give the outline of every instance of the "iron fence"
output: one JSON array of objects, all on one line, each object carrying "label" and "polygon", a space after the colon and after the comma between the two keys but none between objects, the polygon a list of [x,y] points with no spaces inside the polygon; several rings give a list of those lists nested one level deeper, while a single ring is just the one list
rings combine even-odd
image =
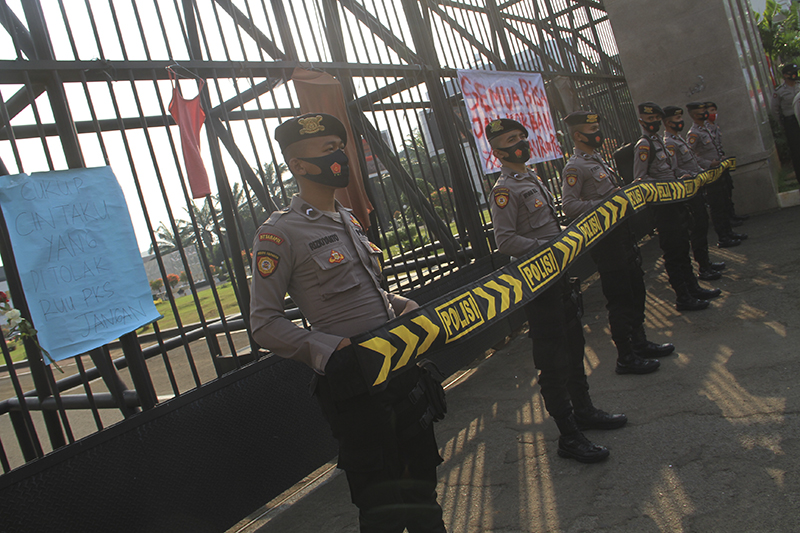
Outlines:
[{"label": "iron fence", "polygon": [[[404,292],[438,279],[494,251],[487,197],[497,176],[483,176],[456,76],[456,69],[540,72],[546,81],[554,123],[575,108],[593,109],[605,115],[606,156],[618,145],[638,138],[635,115],[603,3],[593,0],[87,0],[0,0],[0,173],[11,173],[111,165],[125,193],[140,247],[164,319],[63,364],[63,375],[44,364],[38,346],[31,340],[0,343],[6,368],[0,384],[0,452],[3,472],[181,394],[263,355],[249,334],[250,245],[258,226],[272,211],[287,205],[296,189],[271,135],[278,123],[300,111],[291,76],[296,67],[326,71],[341,81],[357,143],[364,185],[374,209],[370,217],[369,237],[384,249],[385,288]],[[185,94],[198,93],[197,79],[206,81],[199,95],[206,114],[203,152],[213,194],[193,201],[181,157],[179,131],[167,108],[172,94],[168,68]],[[0,248],[13,304],[29,317],[5,226],[0,222]],[[559,198],[561,160],[536,165],[551,191]],[[302,315],[287,301],[287,316],[304,324]],[[11,364],[19,353],[28,364]]]}]

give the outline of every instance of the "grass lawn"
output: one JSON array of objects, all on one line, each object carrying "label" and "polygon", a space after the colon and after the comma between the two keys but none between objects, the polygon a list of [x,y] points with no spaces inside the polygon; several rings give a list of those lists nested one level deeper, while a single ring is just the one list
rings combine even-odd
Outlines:
[{"label": "grass lawn", "polygon": [[[199,322],[199,314],[192,294],[187,294],[176,298],[175,303],[180,318],[183,325]],[[217,286],[217,290],[225,315],[239,312],[239,308],[231,282],[227,282]],[[209,320],[220,316],[210,287],[197,294],[205,319]],[[176,327],[177,323],[170,302],[159,302],[155,303],[157,310],[165,317],[158,321],[159,328],[162,330]],[[152,324],[139,329],[137,333],[147,333],[153,331]]]}]

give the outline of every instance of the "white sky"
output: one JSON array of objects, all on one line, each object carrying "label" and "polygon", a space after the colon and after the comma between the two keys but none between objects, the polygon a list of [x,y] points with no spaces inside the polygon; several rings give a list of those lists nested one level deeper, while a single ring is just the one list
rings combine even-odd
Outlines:
[{"label": "white sky", "polygon": [[[168,59],[184,60],[189,58],[172,0],[90,0],[100,36],[102,51],[98,48],[83,2],[64,2],[77,49],[77,59],[90,60],[101,57],[110,60],[124,60],[109,4],[115,7],[129,60]],[[148,128],[153,152],[174,218],[188,220],[178,167],[183,167],[178,127]],[[235,26],[225,12],[218,8],[223,35],[217,30],[212,1],[197,0],[212,60],[226,60],[226,52],[233,61],[271,61],[268,56],[260,54],[255,42],[242,32],[240,45]],[[126,135],[133,157],[133,164],[145,194],[149,218],[153,228],[168,220],[167,205],[155,179],[156,170],[143,129],[129,130]],[[125,193],[140,249],[145,252],[150,245],[145,219],[120,131],[102,134],[112,167]],[[356,34],[353,39],[345,39],[349,61],[376,64],[400,64],[402,60],[345,11],[343,26]],[[266,126],[259,120],[249,120],[251,141],[244,121],[231,122],[231,129],[239,149],[252,167],[273,161],[269,145],[277,120],[268,118]],[[291,24],[292,30],[301,57],[306,61],[327,60],[316,55],[313,39],[324,48],[319,36],[307,31],[319,25],[315,0],[285,0],[288,14],[300,20],[308,13],[312,19],[302,24]],[[435,29],[442,42],[437,52],[443,64],[457,68],[470,68],[477,58],[470,46],[434,16]],[[76,60],[57,0],[41,0],[57,60]],[[172,91],[169,81],[136,81],[137,91],[144,116],[160,116],[169,103]],[[364,6],[413,50],[412,40],[402,13],[388,12],[373,0],[362,0]],[[389,129],[394,132],[396,144],[418,126],[416,114],[412,112],[407,115],[368,115],[379,130]],[[41,139],[17,140],[25,173],[49,170]],[[88,83],[91,102],[99,119],[116,119],[108,85],[104,82]],[[87,98],[81,83],[65,84],[71,114],[76,122],[92,120]],[[122,117],[138,117],[139,113],[129,80],[111,83]],[[212,80],[209,89],[213,106],[250,87],[250,79],[231,80],[222,78],[218,88]],[[271,94],[267,93],[258,100],[264,109],[285,108],[297,101],[290,84],[283,84]],[[105,165],[96,133],[79,135],[86,167]],[[262,3],[250,0],[254,23],[268,36],[279,34],[270,15],[269,21],[262,11]],[[389,78],[355,78],[357,94],[364,94],[396,80]],[[201,133],[201,149],[213,194],[217,192],[215,179],[204,127]],[[444,8],[458,23],[478,27],[484,24],[473,12]],[[58,138],[47,138],[55,170],[67,168]],[[15,60],[11,37],[0,29],[0,60]],[[423,101],[427,98],[424,85],[391,98],[397,102]],[[0,155],[11,173],[18,172],[10,141],[1,141]],[[45,93],[36,100],[42,124],[54,122]],[[222,152],[229,181],[239,181],[239,170],[223,147]],[[33,110],[29,107],[13,119],[13,125],[35,124]],[[191,98],[198,93],[194,80],[180,81],[184,97]],[[0,85],[0,95],[6,100],[22,86]],[[613,38],[601,43],[607,54],[614,56],[617,52]],[[8,0],[9,7],[24,21],[20,0]],[[141,38],[135,19],[134,4],[143,20],[145,39]],[[157,5],[169,35],[164,39],[156,14]],[[247,12],[247,0],[233,0],[243,12]],[[167,130],[176,146],[178,164],[170,146]],[[256,101],[245,104],[245,109],[257,109]],[[393,1],[385,4],[400,11]],[[365,45],[354,48],[352,41]],[[298,25],[303,29],[303,35],[298,35]],[[253,79],[257,85],[264,77]]]}]

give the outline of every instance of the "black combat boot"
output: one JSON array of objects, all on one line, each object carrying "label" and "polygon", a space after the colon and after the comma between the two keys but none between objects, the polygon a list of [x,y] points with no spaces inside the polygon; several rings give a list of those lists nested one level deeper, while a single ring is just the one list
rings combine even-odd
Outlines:
[{"label": "black combat boot", "polygon": [[675,346],[670,343],[657,344],[648,340],[645,333],[644,326],[640,325],[632,331],[632,347],[634,355],[641,358],[656,358],[669,355],[674,352]]},{"label": "black combat boot", "polygon": [[632,350],[626,353],[619,353],[616,365],[615,372],[620,375],[625,374],[647,374],[656,371],[660,366],[660,362],[656,359],[647,359],[638,357]]},{"label": "black combat boot", "polygon": [[700,280],[707,281],[712,281],[720,279],[723,275],[718,270],[714,270],[711,266],[704,266],[699,268],[698,276],[697,276]]},{"label": "black combat boot", "polygon": [[721,271],[725,269],[727,265],[723,262],[714,262],[709,265],[712,270]]},{"label": "black combat boot", "polygon": [[711,290],[700,287],[696,279],[691,279],[687,284],[689,293],[691,296],[700,300],[708,300],[717,297],[721,295],[721,290],[717,288]]},{"label": "black combat boot", "polygon": [[605,459],[609,456],[609,452],[606,447],[593,443],[586,438],[581,432],[574,417],[571,413],[568,417],[555,420],[561,434],[558,445],[558,455],[565,458],[572,458],[583,463],[593,463],[601,461]]},{"label": "black combat boot", "polygon": [[743,233],[729,233],[728,238],[741,241],[748,239],[748,235]]},{"label": "black combat boot", "polygon": [[688,288],[684,285],[675,289],[677,295],[676,304],[676,309],[679,311],[691,311],[704,310],[709,306],[709,302],[706,300],[701,300],[696,298],[691,295]]},{"label": "black combat boot", "polygon": [[730,238],[729,235],[719,239],[718,246],[720,248],[725,248],[734,247],[740,245],[741,241],[737,239]]},{"label": "black combat boot", "polygon": [[587,390],[583,390],[578,393],[570,393],[573,406],[573,415],[579,429],[583,431],[590,429],[609,430],[623,427],[627,422],[627,417],[623,414],[610,414],[595,407]]}]

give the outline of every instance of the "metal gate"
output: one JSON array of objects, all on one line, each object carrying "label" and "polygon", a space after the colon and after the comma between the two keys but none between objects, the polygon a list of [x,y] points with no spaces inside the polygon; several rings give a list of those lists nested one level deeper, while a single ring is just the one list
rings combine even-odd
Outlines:
[{"label": "metal gate", "polygon": [[[0,173],[16,173],[111,165],[124,191],[153,290],[164,319],[101,348],[63,362],[62,373],[43,363],[38,346],[29,340],[0,343],[6,367],[0,385],[0,462],[4,473],[171,398],[179,397],[263,355],[248,333],[250,249],[255,230],[271,211],[286,206],[296,189],[271,135],[277,124],[299,112],[291,75],[296,67],[328,72],[341,81],[358,146],[366,191],[373,205],[369,237],[383,248],[387,289],[404,292],[434,282],[494,251],[487,197],[496,176],[483,176],[456,77],[456,68],[540,72],[546,81],[554,122],[575,108],[593,109],[605,115],[606,151],[638,137],[635,113],[616,52],[614,37],[601,2],[593,0],[79,0],[0,0]],[[177,74],[184,94],[195,95],[200,78],[206,83],[199,95],[206,114],[202,151],[213,192],[202,200],[192,200],[180,150],[179,131],[167,108],[172,92],[168,70]],[[4,222],[0,226],[0,251],[13,305],[29,317]],[[560,197],[560,160],[536,166],[556,196]],[[296,308],[287,315],[305,324]]]}]

